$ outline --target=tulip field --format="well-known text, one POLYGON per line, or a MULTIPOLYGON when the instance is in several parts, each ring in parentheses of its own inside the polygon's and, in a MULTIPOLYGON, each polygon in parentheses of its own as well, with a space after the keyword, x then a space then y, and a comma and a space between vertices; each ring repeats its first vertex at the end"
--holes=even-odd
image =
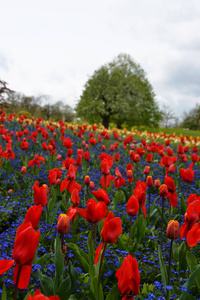
POLYGON ((200 299, 200 137, 180 136, 166 134, 112 129, 108 130, 100 126, 84 124, 83 125, 48 122, 41 119, 28 119, 26 115, 18 117, 14 114, 8 115, 0 110, 0 295, 0 299, 57 300, 89 300, 174 299, 185 300, 200 299))

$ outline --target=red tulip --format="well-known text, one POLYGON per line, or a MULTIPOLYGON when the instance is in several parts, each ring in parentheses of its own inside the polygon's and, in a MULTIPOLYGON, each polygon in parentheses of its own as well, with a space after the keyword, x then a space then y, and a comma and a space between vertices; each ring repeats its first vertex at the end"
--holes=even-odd
POLYGON ((107 192, 103 189, 98 189, 97 191, 93 191, 91 192, 95 197, 98 201, 102 201, 105 202, 106 205, 110 204, 109 196, 108 196, 107 192))
POLYGON ((87 202, 87 208, 85 209, 80 208, 76 208, 77 212, 83 216, 88 222, 93 223, 97 223, 105 217, 107 213, 107 207, 105 203, 101 201, 98 203, 93 199, 89 199, 87 202))
POLYGON ((181 168, 180 171, 181 179, 185 182, 192 182, 193 180, 195 171, 190 169, 191 168, 185 169, 181 168))
POLYGON ((74 206, 78 206, 80 203, 79 194, 79 190, 76 188, 75 188, 72 193, 71 197, 72 203, 73 201, 74 206))
POLYGON ((38 168, 40 168, 40 161, 45 162, 45 158, 41 156, 40 156, 37 154, 35 154, 34 159, 29 161, 28 164, 28 166, 31 166, 32 164, 33 167, 37 165, 38 168))
POLYGON ((37 185, 34 184, 33 188, 34 192, 34 202, 36 205, 40 205, 40 204, 44 207, 47 203, 47 195, 46 190, 44 186, 39 187, 39 184, 37 185))
POLYGON ((35 205, 37 206, 31 206, 28 210, 25 217, 24 224, 29 222, 31 223, 33 228, 36 229, 40 220, 41 214, 43 209, 42 205, 37 205, 39 206, 35 205))
POLYGON ((180 233, 179 230, 179 222, 177 221, 172 220, 168 223, 167 227, 166 232, 167 237, 170 239, 175 240, 173 239, 178 239, 180 233))
POLYGON ((70 227, 70 223, 69 218, 66 214, 60 214, 58 219, 57 226, 57 232, 63 234, 69 233, 68 232, 70 227))
POLYGON ((125 179, 123 178, 122 177, 121 173, 120 173, 118 168, 116 168, 115 174, 117 177, 116 179, 115 177, 114 184, 115 188, 117 188, 117 189, 123 185, 124 187, 125 185, 125 179))
POLYGON ((138 200, 135 196, 131 196, 128 201, 126 205, 127 207, 127 213, 130 215, 135 216, 137 213, 139 209, 139 204, 138 200))
POLYGON ((139 293, 140 280, 140 276, 138 268, 137 259, 133 258, 129 253, 126 258, 123 260, 123 264, 122 265, 118 270, 116 274, 116 276, 118 280, 118 288, 121 294, 126 297, 127 295, 127 298, 122 298, 125 299, 131 299, 134 295, 138 295, 139 293))
POLYGON ((48 177, 50 186, 52 184, 56 184, 57 179, 59 179, 61 177, 62 173, 62 171, 60 169, 56 168, 49 170, 49 175, 48 177))
POLYGON ((118 237, 122 232, 122 228, 121 219, 118 217, 114 217, 114 216, 113 212, 110 211, 104 222, 102 231, 101 232, 101 236, 104 243, 115 243, 118 237))
POLYGON ((60 300, 60 297, 58 296, 52 296, 48 297, 42 294, 38 288, 37 290, 35 290, 34 296, 30 295, 28 296, 27 300, 60 300))

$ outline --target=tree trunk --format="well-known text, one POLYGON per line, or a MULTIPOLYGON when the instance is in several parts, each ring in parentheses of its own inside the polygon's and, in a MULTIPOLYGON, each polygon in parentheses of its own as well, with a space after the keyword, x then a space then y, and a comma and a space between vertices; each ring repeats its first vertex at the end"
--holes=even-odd
POLYGON ((118 129, 122 129, 122 122, 117 122, 117 127, 118 129))
POLYGON ((102 122, 103 126, 106 128, 110 127, 109 126, 109 123, 110 115, 106 115, 108 116, 104 116, 102 122))

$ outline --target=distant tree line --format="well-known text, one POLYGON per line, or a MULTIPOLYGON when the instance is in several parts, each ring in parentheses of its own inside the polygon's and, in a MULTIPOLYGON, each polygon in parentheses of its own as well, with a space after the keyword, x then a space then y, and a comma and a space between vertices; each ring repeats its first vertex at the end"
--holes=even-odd
POLYGON ((58 101, 52 104, 51 98, 47 95, 31 96, 27 96, 23 94, 15 92, 7 88, 7 83, 3 81, 0 81, 0 107, 4 109, 7 113, 28 114, 28 116, 36 118, 41 117, 47 120, 56 120, 54 121, 62 120, 66 122, 71 122, 74 120, 75 114, 72 108, 67 104, 62 101, 58 101))

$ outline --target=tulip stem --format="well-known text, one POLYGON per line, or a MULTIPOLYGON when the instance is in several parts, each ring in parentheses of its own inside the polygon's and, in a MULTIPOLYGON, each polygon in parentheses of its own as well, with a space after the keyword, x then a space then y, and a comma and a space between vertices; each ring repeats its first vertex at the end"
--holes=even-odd
POLYGON ((169 210, 169 221, 171 218, 171 205, 170 203, 169 210))
POLYGON ((161 229, 161 235, 163 231, 163 226, 164 212, 164 197, 162 197, 162 216, 161 229))
POLYGON ((104 187, 106 191, 106 176, 108 175, 104 175, 104 184, 105 186, 104 187))
POLYGON ((20 265, 18 270, 16 282, 14 293, 13 298, 13 300, 16 300, 17 298, 18 285, 20 277, 21 269, 22 269, 22 265, 20 265))
POLYGON ((128 248, 129 248, 131 236, 132 220, 132 216, 133 217, 132 215, 130 219, 129 231, 129 235, 128 244, 128 248))
POLYGON ((64 234, 61 233, 61 242, 62 252, 63 254, 64 242, 64 234))
MULTIPOLYGON (((169 260, 168 275, 168 285, 170 285, 170 279, 171 267, 171 263, 172 249, 173 239, 171 239, 170 248, 169 256, 169 260)), ((167 300, 169 297, 169 290, 167 290, 167 300)))
POLYGON ((189 187, 189 183, 187 182, 186 197, 186 201, 187 201, 188 191, 189 187))
POLYGON ((95 250, 96 238, 96 233, 97 227, 95 222, 94 227, 94 248, 95 250))
POLYGON ((149 214, 149 218, 150 216, 150 199, 151 195, 150 190, 150 185, 148 191, 148 195, 149 209, 149 213, 148 211, 149 214))
POLYGON ((98 284, 98 295, 99 293, 100 279, 101 270, 102 266, 103 258, 105 253, 106 247, 106 242, 104 245, 103 251, 101 257, 99 269, 98 284))

